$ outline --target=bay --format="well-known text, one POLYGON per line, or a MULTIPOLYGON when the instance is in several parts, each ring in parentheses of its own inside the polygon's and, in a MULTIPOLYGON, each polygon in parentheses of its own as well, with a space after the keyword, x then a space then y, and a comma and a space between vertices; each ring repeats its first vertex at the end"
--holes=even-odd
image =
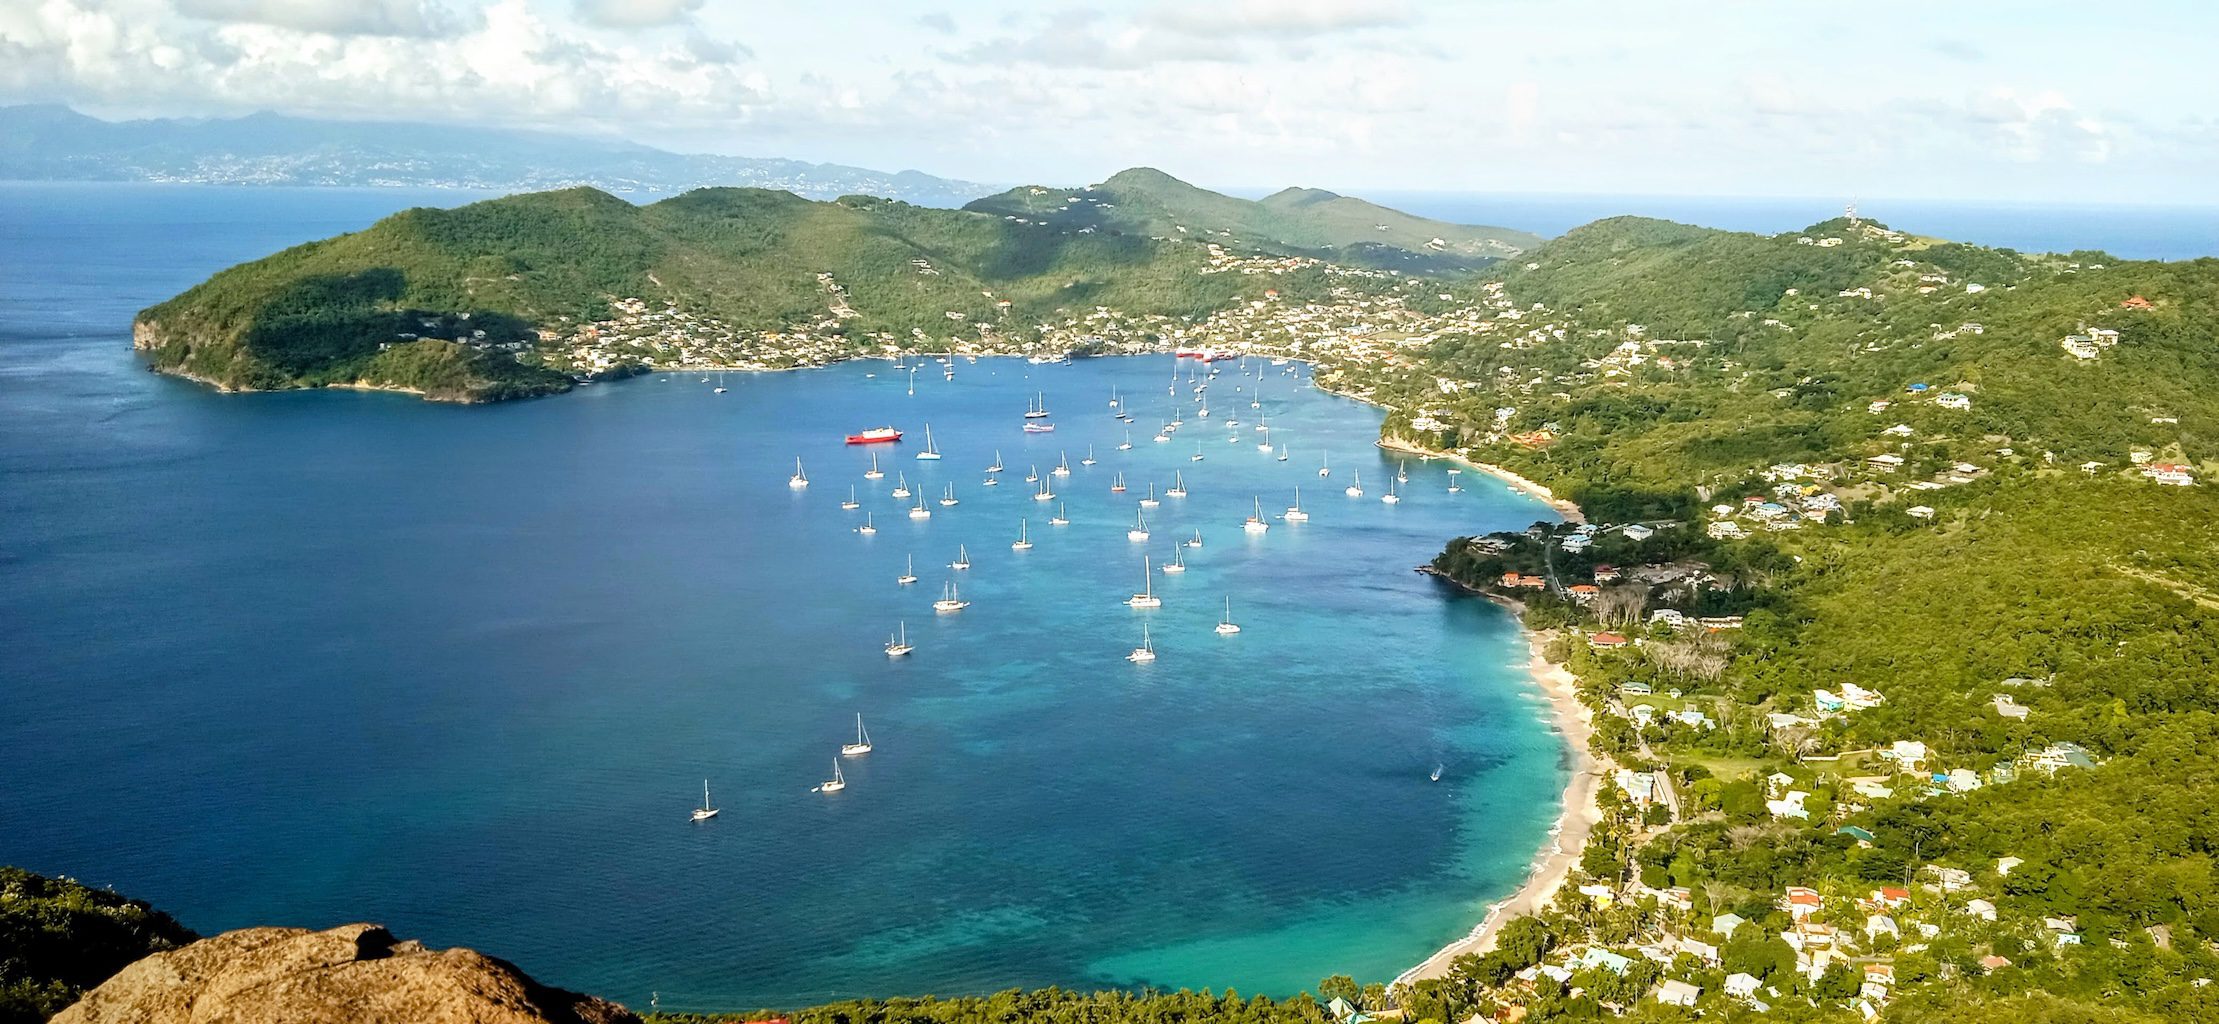
POLYGON ((488 950, 552 983, 667 1009, 785 1005, 864 993, 968 992, 1018 985, 1213 986, 1286 995, 1336 971, 1381 981, 1460 933, 1519 880, 1558 810, 1563 754, 1523 676, 1524 646, 1507 615, 1408 572, 1453 535, 1526 525, 1550 511, 1488 479, 1412 461, 1401 506, 1376 501, 1397 463, 1372 447, 1380 412, 1306 387, 1298 365, 1220 375, 1204 421, 1168 356, 1044 366, 990 359, 908 379, 878 360, 764 376, 641 378, 542 401, 472 409, 340 392, 229 396, 143 371, 128 349, 130 315, 229 263, 361 225, 402 206, 476 199, 454 192, 0 185, 0 622, 0 860, 149 898, 199 930, 377 920, 406 936, 488 950), (913 432, 874 484, 843 434, 885 421, 913 432), (1120 601, 1193 530, 1186 574, 1153 578, 1166 607, 1138 613, 1120 601), (1055 528, 1021 476, 1069 454, 1074 474, 1054 483, 1072 523, 1055 528), (846 792, 813 794, 862 713, 878 749, 846 763, 846 792), (1179 473, 1193 493, 1149 512, 1151 539, 1128 541, 1137 495, 1179 473), (1300 485, 1314 520, 1251 536, 1239 526, 1255 503, 1276 514, 1300 485), (886 493, 900 473, 932 499, 953 485, 960 503, 915 521, 886 493), (1058 431, 1023 435, 1018 414, 1043 392, 1058 431), (972 608, 935 616, 928 603, 955 576, 972 608), (705 776, 724 811, 713 822, 687 822, 705 776), (891 663, 878 646, 905 620, 917 654, 891 663), (1134 414, 1131 452, 1107 402, 1116 392, 1134 414), (1161 660, 1126 663, 1147 621, 1161 660), (1289 461, 1256 451, 1260 411, 1289 461), (926 422, 947 459, 911 459, 926 422), (1171 444, 1149 440, 1169 415, 1187 420, 1171 444), (982 486, 996 449, 1010 468, 999 487, 982 486), (1213 633, 1228 594, 1241 634, 1213 633), (893 582, 914 554, 919 584, 893 582), (797 455, 813 482, 787 486, 797 455), (1010 549, 1023 520, 1036 548, 1010 549), (1370 493, 1340 493, 1355 471, 1370 493))

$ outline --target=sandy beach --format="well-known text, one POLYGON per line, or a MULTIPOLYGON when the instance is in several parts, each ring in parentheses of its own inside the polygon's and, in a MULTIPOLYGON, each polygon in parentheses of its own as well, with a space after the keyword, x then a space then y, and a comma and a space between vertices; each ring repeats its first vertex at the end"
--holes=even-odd
POLYGON ((1549 702, 1553 721, 1564 738, 1573 768, 1563 796, 1563 808, 1549 846, 1538 855, 1524 884, 1508 898, 1491 906, 1482 921, 1466 936, 1446 946, 1396 979, 1396 985, 1445 975, 1454 959, 1468 953, 1484 953, 1491 949, 1499 932, 1510 920, 1537 912, 1552 901, 1579 861, 1588 835, 1601 816, 1597 798, 1601 767, 1590 752, 1591 714, 1576 698, 1577 679, 1561 665, 1548 661, 1542 652, 1548 636, 1529 634, 1531 649, 1530 672, 1549 702))
POLYGON ((1431 449, 1399 439, 1384 437, 1376 443, 1383 449, 1430 458, 1445 459, 1474 469, 1503 481, 1513 489, 1539 498, 1550 504, 1568 522, 1585 523, 1584 513, 1575 503, 1555 496, 1551 489, 1503 467, 1475 461, 1454 453, 1431 449))

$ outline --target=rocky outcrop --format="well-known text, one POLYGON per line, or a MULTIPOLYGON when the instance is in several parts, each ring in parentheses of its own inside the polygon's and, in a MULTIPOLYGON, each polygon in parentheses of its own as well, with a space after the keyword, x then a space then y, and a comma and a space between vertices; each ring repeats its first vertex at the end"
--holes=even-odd
POLYGON ((540 985, 509 963, 465 949, 430 950, 413 941, 399 941, 378 924, 353 924, 322 931, 281 928, 255 928, 229 932, 134 962, 52 1019, 55 1024, 423 1024, 638 1024, 638 1017, 617 1004, 540 985))

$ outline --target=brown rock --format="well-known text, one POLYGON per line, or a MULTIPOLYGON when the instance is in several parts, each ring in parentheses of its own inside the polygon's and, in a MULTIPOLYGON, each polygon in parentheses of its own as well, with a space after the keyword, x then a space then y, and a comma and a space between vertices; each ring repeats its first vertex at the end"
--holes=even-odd
POLYGON ((226 933, 136 961, 54 1018, 53 1024, 467 1024, 638 1024, 638 1017, 615 1003, 539 985, 511 964, 466 949, 430 950, 413 941, 398 941, 380 925, 353 924, 318 932, 285 928, 253 928, 226 933))

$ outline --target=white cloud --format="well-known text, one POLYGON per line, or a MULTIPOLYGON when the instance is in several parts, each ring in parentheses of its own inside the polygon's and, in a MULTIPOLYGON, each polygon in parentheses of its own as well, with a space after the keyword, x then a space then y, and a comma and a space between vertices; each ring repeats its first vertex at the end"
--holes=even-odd
POLYGON ((704 0, 575 0, 575 11, 583 21, 606 27, 633 29, 669 25, 686 20, 702 8, 704 0))
POLYGON ((1292 38, 1408 24, 1414 16, 1409 4, 1400 0, 1219 0, 1208 3, 1165 3, 1146 11, 1139 20, 1146 25, 1180 33, 1215 38, 1252 36, 1292 38))
POLYGON ((432 0, 176 0, 177 11, 189 17, 223 23, 263 25, 297 30, 346 35, 374 35, 425 37, 464 31, 474 20, 432 0))

